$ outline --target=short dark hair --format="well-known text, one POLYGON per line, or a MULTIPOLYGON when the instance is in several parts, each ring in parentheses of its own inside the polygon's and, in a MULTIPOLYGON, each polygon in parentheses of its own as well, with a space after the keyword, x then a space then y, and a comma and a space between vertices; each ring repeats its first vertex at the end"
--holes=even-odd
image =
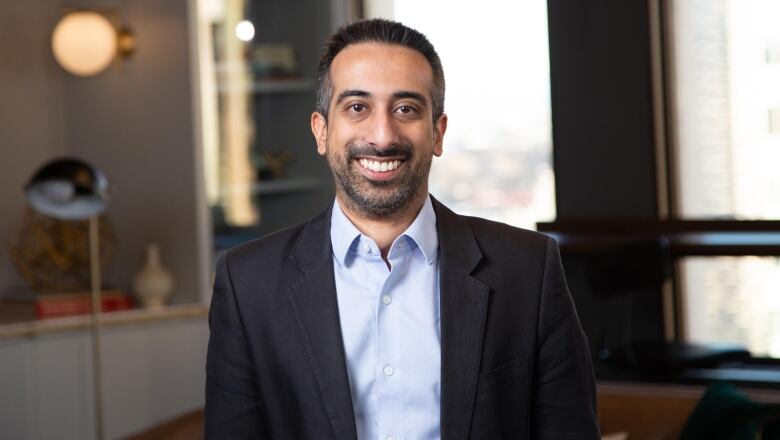
POLYGON ((430 41, 421 33, 398 22, 382 19, 371 19, 358 21, 342 27, 333 35, 326 40, 317 75, 317 85, 315 99, 315 110, 321 114, 327 121, 329 105, 333 94, 333 86, 330 75, 330 67, 334 59, 343 49, 352 44, 371 42, 395 44, 416 50, 424 56, 432 68, 433 80, 431 91, 433 120, 437 121, 444 111, 445 82, 442 64, 438 55, 430 41))

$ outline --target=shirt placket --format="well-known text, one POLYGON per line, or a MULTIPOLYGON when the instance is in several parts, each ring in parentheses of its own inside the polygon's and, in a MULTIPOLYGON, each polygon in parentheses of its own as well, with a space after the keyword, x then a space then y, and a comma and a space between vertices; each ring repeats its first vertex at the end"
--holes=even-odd
MULTIPOLYGON (((403 426, 402 416, 403 412, 403 386, 404 368, 401 362, 402 358, 401 354, 402 336, 399 303, 401 299, 397 288, 400 271, 396 270, 388 271, 384 261, 379 257, 377 263, 377 271, 382 270, 384 274, 383 281, 380 285, 376 301, 376 330, 377 352, 376 364, 378 439, 385 440, 400 440, 403 426)), ((393 269, 398 266, 401 252, 396 249, 392 249, 389 258, 393 269)))

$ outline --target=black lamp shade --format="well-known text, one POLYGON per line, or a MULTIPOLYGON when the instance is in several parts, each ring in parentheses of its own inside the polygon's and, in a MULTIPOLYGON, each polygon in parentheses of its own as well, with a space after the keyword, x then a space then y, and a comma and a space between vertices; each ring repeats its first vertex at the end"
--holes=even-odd
POLYGON ((105 211, 108 199, 108 182, 102 172, 82 160, 71 158, 59 158, 51 161, 42 166, 34 175, 25 188, 26 197, 31 206, 40 213, 63 220, 82 220, 105 211))

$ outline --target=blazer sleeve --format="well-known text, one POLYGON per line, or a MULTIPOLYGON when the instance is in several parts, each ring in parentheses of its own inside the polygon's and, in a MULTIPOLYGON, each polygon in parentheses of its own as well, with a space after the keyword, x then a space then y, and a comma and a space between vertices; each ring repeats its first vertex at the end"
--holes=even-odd
POLYGON ((590 351, 576 312, 565 278, 557 243, 552 239, 548 239, 540 302, 533 404, 535 439, 600 439, 597 419, 595 382, 590 351))
POLYGON ((205 439, 224 439, 245 438, 262 439, 267 438, 263 416, 263 406, 255 371, 254 364, 248 344, 229 269, 227 251, 218 260, 209 317, 210 336, 208 344, 206 370, 205 439))

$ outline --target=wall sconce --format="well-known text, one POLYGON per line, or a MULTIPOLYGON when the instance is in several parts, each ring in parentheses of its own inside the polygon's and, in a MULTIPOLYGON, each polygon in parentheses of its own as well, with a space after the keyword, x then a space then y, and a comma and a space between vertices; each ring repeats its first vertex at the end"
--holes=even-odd
POLYGON ((134 51, 134 36, 126 27, 117 29, 111 21, 102 14, 91 10, 77 10, 65 14, 55 27, 52 36, 52 49, 57 62, 67 71, 78 76, 90 76, 98 74, 107 68, 118 56, 123 58, 128 56, 134 51))

